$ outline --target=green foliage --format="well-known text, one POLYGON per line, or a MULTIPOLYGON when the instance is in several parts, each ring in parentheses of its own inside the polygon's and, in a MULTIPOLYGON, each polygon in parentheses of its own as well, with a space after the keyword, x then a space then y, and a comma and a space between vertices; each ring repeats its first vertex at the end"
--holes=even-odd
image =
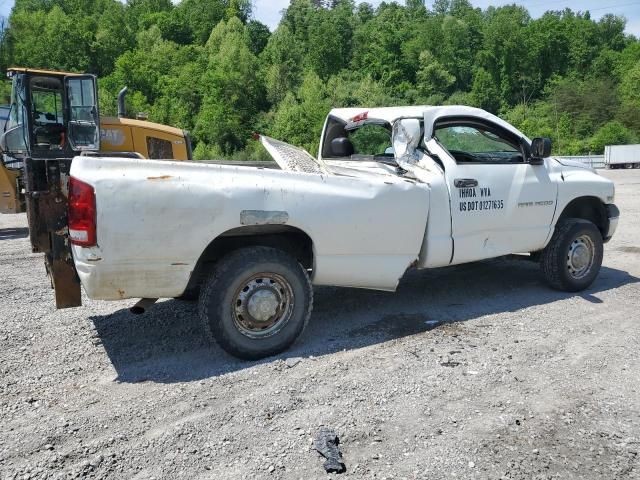
POLYGON ((636 140, 635 136, 623 125, 617 121, 612 121, 607 123, 597 130, 589 142, 589 146, 592 152, 596 154, 603 154, 606 145, 616 145, 632 143, 636 140))
POLYGON ((272 136, 292 144, 301 146, 314 154, 318 149, 320 135, 325 117, 331 106, 328 99, 328 95, 322 80, 313 72, 308 72, 296 94, 288 93, 280 104, 273 117, 272 125, 268 133, 272 136))
POLYGON ((417 89, 422 96, 427 97, 436 94, 442 94, 446 93, 456 80, 455 76, 451 75, 434 56, 430 51, 423 51, 419 57, 419 63, 418 70, 416 75, 417 89))
POLYGON ((270 38, 261 56, 263 68, 263 82, 265 83, 267 99, 274 104, 280 103, 285 97, 287 92, 291 92, 298 86, 302 73, 302 61, 304 54, 300 44, 296 41, 293 32, 286 24, 282 24, 270 38))
POLYGON ((475 73, 475 75, 471 92, 471 98, 474 105, 484 109, 496 114, 500 107, 500 96, 496 82, 488 71, 480 67, 475 73))
POLYGON ((206 45, 206 49, 209 59, 208 67, 201 81, 204 88, 203 100, 196 122, 194 134, 200 139, 210 145, 215 145, 221 152, 226 154, 244 148, 251 135, 253 122, 260 108, 260 100, 263 96, 262 87, 258 75, 258 60, 249 48, 246 28, 237 17, 232 17, 228 22, 222 21, 215 27, 206 45))
MULTIPOLYGON (((192 130, 197 158, 268 158, 259 143, 249 140, 253 131, 260 131, 301 146, 315 154, 325 116, 332 107, 422 104, 460 104, 477 106, 505 117, 530 136, 549 136, 554 140, 554 153, 573 154, 601 151, 607 143, 636 141, 640 136, 640 41, 624 33, 625 19, 609 14, 594 22, 588 12, 551 11, 533 20, 524 6, 474 8, 469 0, 382 2, 377 8, 350 0, 291 0, 275 32, 251 17, 251 0, 41 0, 17 0, 8 21, 0 22, 0 68, 12 65, 91 72, 99 75, 101 113, 115 114, 117 92, 128 85, 127 108, 130 115, 148 111, 151 120, 192 130)), ((363 140, 366 145, 379 146, 376 138, 363 140)))

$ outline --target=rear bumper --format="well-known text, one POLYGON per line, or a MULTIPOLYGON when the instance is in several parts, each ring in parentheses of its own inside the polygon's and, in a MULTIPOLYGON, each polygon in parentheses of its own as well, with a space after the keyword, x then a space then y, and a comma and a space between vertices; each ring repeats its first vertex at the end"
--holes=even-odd
POLYGON ((620 213, 619 210, 615 204, 609 204, 605 205, 607 213, 608 221, 608 225, 607 232, 604 238, 604 241, 607 242, 611 239, 615 232, 617 228, 620 213))

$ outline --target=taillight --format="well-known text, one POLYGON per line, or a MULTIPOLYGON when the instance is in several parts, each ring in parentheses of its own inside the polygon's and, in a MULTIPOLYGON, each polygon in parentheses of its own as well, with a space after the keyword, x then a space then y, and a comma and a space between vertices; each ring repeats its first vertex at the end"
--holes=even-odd
POLYGON ((92 186, 73 177, 69 177, 69 192, 68 215, 69 235, 72 244, 79 246, 88 247, 97 245, 96 224, 96 209, 95 192, 92 186))

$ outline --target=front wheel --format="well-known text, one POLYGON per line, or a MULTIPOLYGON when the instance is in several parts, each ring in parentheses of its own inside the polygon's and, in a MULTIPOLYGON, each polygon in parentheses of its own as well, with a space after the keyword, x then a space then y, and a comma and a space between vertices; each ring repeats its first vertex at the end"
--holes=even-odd
POLYGON ((592 222, 580 219, 571 218, 565 220, 558 224, 549 243, 542 252, 541 259, 541 267, 546 279, 551 286, 559 290, 574 292, 582 290, 590 286, 598 275, 603 260, 603 241, 601 233, 592 222))
POLYGON ((239 249, 222 258, 215 266, 201 292, 199 300, 199 313, 205 332, 230 354, 243 359, 254 360, 277 354, 289 348, 302 333, 308 322, 312 307, 313 296, 311 284, 306 272, 296 259, 281 250, 258 246, 239 249))

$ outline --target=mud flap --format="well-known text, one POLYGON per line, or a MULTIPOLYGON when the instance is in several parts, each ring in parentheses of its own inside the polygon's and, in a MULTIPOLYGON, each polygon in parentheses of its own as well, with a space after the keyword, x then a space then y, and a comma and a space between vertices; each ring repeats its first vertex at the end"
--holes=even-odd
POLYGON ((81 294, 80 283, 73 260, 68 235, 68 220, 67 216, 68 194, 67 186, 71 159, 25 159, 25 188, 26 206, 33 253, 45 253, 45 266, 55 293, 56 305, 57 309, 81 306, 81 294))

